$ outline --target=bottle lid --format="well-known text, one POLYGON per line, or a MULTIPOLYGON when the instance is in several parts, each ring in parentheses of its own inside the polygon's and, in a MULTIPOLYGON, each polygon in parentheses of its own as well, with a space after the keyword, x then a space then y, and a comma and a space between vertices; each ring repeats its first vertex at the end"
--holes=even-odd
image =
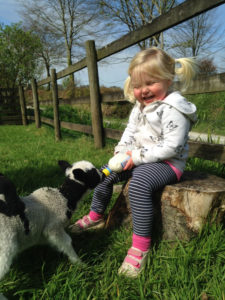
POLYGON ((106 168, 101 171, 107 176, 109 176, 111 174, 111 170, 110 169, 106 167, 106 168))

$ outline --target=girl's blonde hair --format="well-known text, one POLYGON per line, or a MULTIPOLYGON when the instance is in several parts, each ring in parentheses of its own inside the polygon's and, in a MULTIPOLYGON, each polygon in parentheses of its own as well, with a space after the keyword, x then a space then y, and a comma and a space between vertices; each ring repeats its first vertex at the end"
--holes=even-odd
POLYGON ((126 98, 132 102, 135 102, 135 98, 133 92, 133 88, 131 82, 131 77, 135 72, 135 76, 136 76, 141 78, 141 74, 146 73, 150 76, 156 79, 164 79, 173 81, 176 74, 180 80, 183 84, 186 89, 197 71, 197 64, 195 60, 191 58, 184 58, 174 59, 161 49, 155 47, 151 47, 151 48, 141 51, 135 55, 130 64, 128 71, 129 75, 125 82, 124 89, 124 94, 126 98), (177 62, 181 67, 176 67, 177 62))

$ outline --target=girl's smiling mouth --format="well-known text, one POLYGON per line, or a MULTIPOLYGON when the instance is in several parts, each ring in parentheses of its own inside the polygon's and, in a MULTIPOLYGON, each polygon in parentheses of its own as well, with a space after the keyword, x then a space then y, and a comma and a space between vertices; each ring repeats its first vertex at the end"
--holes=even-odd
POLYGON ((149 103, 153 101, 155 97, 154 95, 149 95, 151 96, 146 96, 142 97, 142 101, 146 103, 149 103))

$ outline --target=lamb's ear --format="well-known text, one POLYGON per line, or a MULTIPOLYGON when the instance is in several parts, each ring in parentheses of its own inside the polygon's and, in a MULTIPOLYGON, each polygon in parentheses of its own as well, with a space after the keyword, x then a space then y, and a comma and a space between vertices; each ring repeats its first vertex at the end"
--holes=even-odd
POLYGON ((64 171, 64 173, 67 168, 71 168, 73 166, 66 161, 64 160, 60 160, 59 159, 58 164, 63 171, 64 171))

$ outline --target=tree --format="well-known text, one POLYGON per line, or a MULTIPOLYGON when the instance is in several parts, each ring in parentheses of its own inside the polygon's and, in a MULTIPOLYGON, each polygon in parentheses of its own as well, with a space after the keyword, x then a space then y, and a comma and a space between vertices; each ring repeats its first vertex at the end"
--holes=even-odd
POLYGON ((0 25, 0 86, 6 88, 15 88, 19 84, 27 84, 29 80, 33 77, 38 68, 38 61, 36 53, 42 48, 39 38, 28 31, 28 32, 23 31, 21 24, 17 23, 10 26, 6 26, 0 25))
MULTIPOLYGON (((31 31, 39 37, 42 44, 42 48, 40 50, 37 54, 40 59, 40 62, 44 65, 47 77, 51 76, 50 75, 50 69, 52 65, 56 64, 65 63, 63 55, 65 51, 62 42, 59 40, 53 35, 51 33, 48 27, 49 26, 44 25, 40 26, 40 24, 36 22, 35 21, 30 15, 27 15, 26 20, 26 25, 24 25, 25 30, 29 30, 31 31)), ((50 90, 50 83, 48 83, 48 90, 50 90)))
MULTIPOLYGON (((92 21, 94 21, 95 16, 95 12, 91 11, 87 5, 87 1, 79 0, 38 0, 40 1, 32 0, 20 0, 23 5, 22 13, 24 17, 25 22, 28 15, 39 25, 39 29, 42 26, 48 28, 49 37, 64 43, 66 55, 67 66, 71 66, 75 57, 78 61, 82 52, 84 45, 84 39, 97 29, 93 26, 89 26, 92 21)), ((71 81, 74 83, 73 75, 71 75, 71 81)))
MULTIPOLYGON (((94 1, 97 6, 101 16, 105 16, 112 24, 118 28, 119 25, 124 32, 133 31, 146 24, 150 23, 157 17, 165 13, 171 9, 175 5, 176 1, 174 0, 110 0, 112 1, 104 0, 96 0, 94 1)), ((164 49, 164 44, 163 33, 160 33, 144 41, 138 43, 139 47, 142 49, 152 46, 159 46, 164 49)))
POLYGON ((213 60, 209 58, 207 58, 199 60, 199 73, 202 74, 211 75, 216 74, 217 69, 213 62, 213 60))
POLYGON ((217 26, 215 19, 215 10, 198 15, 184 23, 177 26, 170 31, 171 44, 171 48, 175 51, 177 55, 184 57, 194 57, 205 54, 210 55, 210 49, 214 52, 217 47, 220 48, 220 43, 221 39, 218 33, 219 31, 219 23, 217 26))

